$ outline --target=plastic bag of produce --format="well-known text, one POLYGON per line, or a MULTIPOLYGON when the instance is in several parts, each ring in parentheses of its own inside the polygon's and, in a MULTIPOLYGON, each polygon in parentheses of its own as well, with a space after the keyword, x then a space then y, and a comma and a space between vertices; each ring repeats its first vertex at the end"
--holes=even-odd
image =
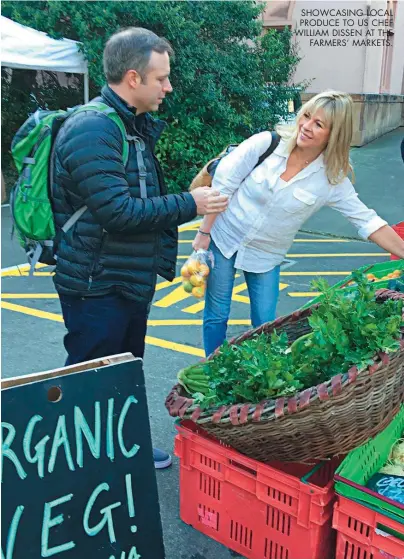
POLYGON ((214 265, 213 252, 200 249, 193 252, 181 268, 182 286, 187 293, 192 293, 196 298, 200 299, 204 297, 206 288, 206 283, 211 269, 214 265))

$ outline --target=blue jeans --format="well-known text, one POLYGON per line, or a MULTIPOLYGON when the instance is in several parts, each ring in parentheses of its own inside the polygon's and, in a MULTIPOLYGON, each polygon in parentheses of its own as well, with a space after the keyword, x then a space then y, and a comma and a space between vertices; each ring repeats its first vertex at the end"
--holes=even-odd
MULTIPOLYGON (((235 265, 236 253, 228 260, 211 240, 210 248, 214 255, 214 266, 209 275, 205 300, 204 320, 203 327, 204 347, 207 357, 226 340, 227 325, 230 313, 232 293, 236 271, 235 265)), ((279 291, 280 265, 270 271, 262 273, 244 272, 250 300, 250 314, 253 328, 275 319, 276 307, 279 291)))
POLYGON ((83 297, 59 294, 65 326, 68 332, 65 336, 64 343, 68 355, 66 366, 111 355, 129 352, 136 357, 143 358, 149 310, 149 305, 124 298, 118 294, 90 297, 83 297))

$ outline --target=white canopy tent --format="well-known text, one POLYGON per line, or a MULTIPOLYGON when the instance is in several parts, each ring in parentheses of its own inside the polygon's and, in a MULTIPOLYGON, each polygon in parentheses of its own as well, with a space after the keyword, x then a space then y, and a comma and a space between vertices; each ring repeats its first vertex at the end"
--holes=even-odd
POLYGON ((84 74, 84 101, 89 102, 89 85, 87 61, 79 50, 79 43, 65 38, 58 40, 52 38, 44 33, 17 23, 1 15, 1 65, 7 67, 18 69, 43 70, 84 74))

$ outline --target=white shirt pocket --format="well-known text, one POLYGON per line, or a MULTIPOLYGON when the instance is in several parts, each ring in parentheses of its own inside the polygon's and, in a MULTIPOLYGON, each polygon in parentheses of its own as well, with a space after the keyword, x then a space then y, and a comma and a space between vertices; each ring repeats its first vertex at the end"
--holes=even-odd
POLYGON ((253 169, 247 178, 252 181, 259 184, 263 182, 265 180, 266 176, 265 170, 262 165, 259 166, 253 169))
POLYGON ((318 197, 312 193, 298 187, 293 190, 293 192, 284 206, 284 210, 289 213, 303 212, 313 208, 312 207, 317 201, 318 197))

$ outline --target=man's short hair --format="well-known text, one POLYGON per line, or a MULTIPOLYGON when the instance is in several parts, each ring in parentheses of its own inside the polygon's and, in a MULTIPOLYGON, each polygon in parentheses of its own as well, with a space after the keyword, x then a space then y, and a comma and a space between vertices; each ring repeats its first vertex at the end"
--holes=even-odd
POLYGON ((106 45, 104 50, 103 59, 104 72, 107 82, 113 84, 119 84, 123 79, 127 71, 132 70, 136 70, 140 75, 144 79, 152 51, 159 53, 167 52, 170 56, 173 55, 173 50, 169 42, 164 38, 160 38, 153 31, 138 27, 131 27, 120 31, 111 36, 106 45))

